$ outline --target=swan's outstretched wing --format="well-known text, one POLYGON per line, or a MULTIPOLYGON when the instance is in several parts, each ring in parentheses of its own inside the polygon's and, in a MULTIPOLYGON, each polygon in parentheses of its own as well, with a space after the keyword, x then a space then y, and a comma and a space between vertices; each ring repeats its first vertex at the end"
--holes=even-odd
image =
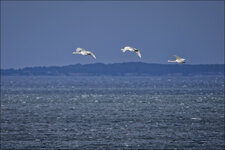
POLYGON ((129 46, 124 47, 123 49, 121 49, 123 52, 128 51, 134 51, 135 49, 129 46))
POLYGON ((141 58, 141 54, 140 51, 136 51, 137 55, 141 58))
POLYGON ((130 51, 134 51, 138 49, 128 46, 126 47, 125 48, 130 51))
POLYGON ((90 51, 90 55, 94 57, 96 60, 96 56, 91 52, 90 51))
POLYGON ((78 48, 77 47, 76 52, 85 51, 83 48, 78 48))
POLYGON ((173 56, 177 58, 175 59, 183 59, 178 56, 175 55, 173 56))
POLYGON ((125 51, 130 50, 131 47, 127 46, 122 49, 120 50, 123 52, 127 52, 125 51))

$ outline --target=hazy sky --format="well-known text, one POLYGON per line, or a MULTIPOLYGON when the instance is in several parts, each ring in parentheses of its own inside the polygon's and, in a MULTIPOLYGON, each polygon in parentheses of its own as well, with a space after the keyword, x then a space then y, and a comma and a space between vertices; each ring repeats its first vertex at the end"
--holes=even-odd
POLYGON ((96 1, 79 1, 75 2, 69 1, 65 2, 57 1, 39 1, 34 2, 24 1, 17 2, 13 1, 9 2, 1 2, 1 68, 20 68, 34 66, 58 66, 81 63, 81 64, 102 62, 103 63, 111 63, 136 61, 140 61, 150 63, 163 63, 167 64, 167 59, 174 59, 173 54, 186 58, 189 64, 211 64, 224 63, 224 1, 206 1, 190 2, 184 1, 180 2, 166 1, 161 1, 157 2, 153 1, 132 1, 128 2, 120 1, 112 1, 108 2, 96 1), (92 51, 97 56, 96 60, 89 56, 72 55, 72 51, 78 47, 92 51), (120 49, 126 46, 131 46, 140 50, 143 58, 139 59, 136 54, 128 52, 122 53, 120 49))

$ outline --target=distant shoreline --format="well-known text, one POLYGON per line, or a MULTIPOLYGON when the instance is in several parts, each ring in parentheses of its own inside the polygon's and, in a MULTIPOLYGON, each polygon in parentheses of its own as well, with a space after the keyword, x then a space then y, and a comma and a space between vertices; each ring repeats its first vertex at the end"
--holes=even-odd
POLYGON ((105 64, 101 63, 89 64, 79 64, 63 66, 36 67, 28 67, 21 69, 1 69, 1 75, 4 76, 199 76, 224 75, 224 70, 225 64, 201 64, 197 65, 189 64, 154 64, 138 62, 129 62, 127 63, 123 63, 105 64))

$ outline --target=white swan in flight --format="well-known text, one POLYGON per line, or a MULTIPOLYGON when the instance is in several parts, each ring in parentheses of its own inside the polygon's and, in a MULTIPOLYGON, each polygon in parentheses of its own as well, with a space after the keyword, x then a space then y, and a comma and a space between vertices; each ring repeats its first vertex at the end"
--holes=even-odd
POLYGON ((75 52, 72 52, 72 54, 80 54, 85 56, 90 55, 96 59, 96 57, 92 52, 84 50, 83 48, 77 48, 75 52))
POLYGON ((176 58, 176 60, 168 60, 168 62, 174 62, 181 63, 185 63, 185 59, 178 56, 174 55, 176 58))
POLYGON ((136 53, 141 59, 141 56, 140 51, 135 48, 129 47, 131 46, 127 46, 122 49, 120 50, 123 52, 129 51, 133 52, 137 52, 136 53))

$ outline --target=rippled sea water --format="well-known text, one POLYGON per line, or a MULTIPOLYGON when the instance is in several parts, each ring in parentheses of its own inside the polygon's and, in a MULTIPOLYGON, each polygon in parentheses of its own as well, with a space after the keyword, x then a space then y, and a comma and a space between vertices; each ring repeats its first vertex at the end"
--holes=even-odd
POLYGON ((224 76, 180 77, 5 77, 3 76, 1 80, 1 149, 224 149, 224 76))

